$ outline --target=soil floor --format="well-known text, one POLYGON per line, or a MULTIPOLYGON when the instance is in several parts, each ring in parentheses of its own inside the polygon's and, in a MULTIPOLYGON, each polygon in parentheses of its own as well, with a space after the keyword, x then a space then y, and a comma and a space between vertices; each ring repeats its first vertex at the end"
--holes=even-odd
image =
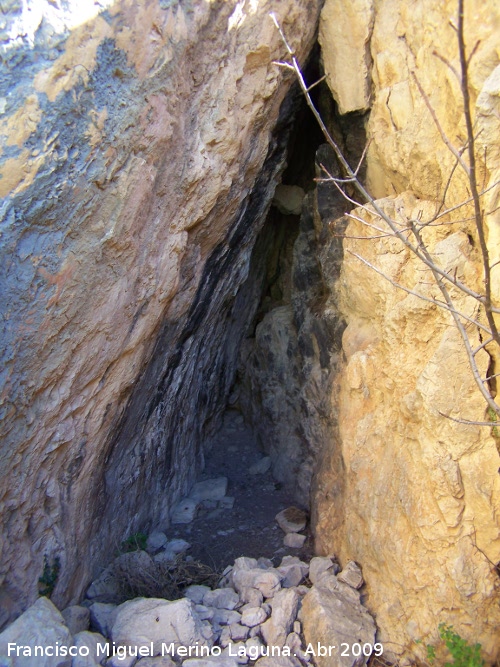
POLYGON ((205 468, 197 481, 224 476, 229 479, 226 495, 235 499, 233 508, 201 509, 190 524, 171 525, 168 531, 169 537, 180 537, 191 543, 189 555, 220 572, 240 556, 270 558, 276 566, 285 555, 295 555, 308 561, 312 555, 312 542, 309 532, 306 542, 300 550, 283 546, 284 534, 275 521, 275 515, 282 510, 295 504, 289 492, 274 480, 271 471, 255 475, 249 474, 249 468, 263 457, 264 453, 260 451, 252 431, 244 424, 242 415, 234 410, 228 410, 225 414, 222 428, 214 439, 210 450, 206 455, 205 468))

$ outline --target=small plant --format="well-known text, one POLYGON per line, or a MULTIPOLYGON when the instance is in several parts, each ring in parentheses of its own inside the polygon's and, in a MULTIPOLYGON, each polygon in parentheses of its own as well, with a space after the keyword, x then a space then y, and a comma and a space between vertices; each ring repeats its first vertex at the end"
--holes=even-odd
MULTIPOLYGON (((487 412, 489 420, 489 421, 493 422, 497 422, 498 420, 498 416, 495 412, 491 407, 488 407, 487 412)), ((494 438, 500 438, 500 434, 499 430, 497 426, 492 426, 491 433, 494 438)))
MULTIPOLYGON (((453 662, 446 662, 443 667, 483 667, 484 662, 480 654, 481 648, 480 644, 471 645, 458 634, 454 631, 452 626, 441 623, 438 627, 440 636, 448 649, 453 659, 453 662)), ((436 651, 435 647, 431 645, 427 645, 427 658, 429 663, 433 666, 436 656, 436 651)))
POLYGON ((126 553, 134 551, 142 551, 146 549, 147 539, 147 535, 141 532, 137 532, 132 535, 125 540, 121 544, 121 553, 126 553))
POLYGON ((42 576, 38 579, 39 587, 39 595, 50 598, 55 588, 60 570, 60 559, 57 555, 52 562, 51 564, 46 554, 44 556, 44 566, 42 576))

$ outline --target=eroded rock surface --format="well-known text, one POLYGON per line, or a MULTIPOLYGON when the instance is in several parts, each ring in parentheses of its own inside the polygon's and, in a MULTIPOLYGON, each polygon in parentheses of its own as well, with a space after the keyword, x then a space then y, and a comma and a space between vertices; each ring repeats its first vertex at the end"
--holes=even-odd
POLYGON ((271 63, 284 52, 268 12, 274 9, 302 60, 312 46, 319 5, 315 0, 282 3, 186 2, 119 0, 76 15, 79 2, 63 10, 51 2, 38 3, 36 12, 25 3, 10 3, 2 49, 7 72, 0 95, 2 230, 2 484, 0 512, 5 528, 1 557, 0 625, 34 599, 45 553, 51 565, 57 555, 62 563, 53 599, 65 604, 76 597, 89 578, 90 567, 103 563, 122 540, 147 523, 167 519, 171 505, 189 490, 201 461, 200 445, 217 411, 222 409, 231 384, 239 338, 247 326, 259 288, 247 283, 252 245, 282 168, 291 106, 281 106, 292 79, 271 63))

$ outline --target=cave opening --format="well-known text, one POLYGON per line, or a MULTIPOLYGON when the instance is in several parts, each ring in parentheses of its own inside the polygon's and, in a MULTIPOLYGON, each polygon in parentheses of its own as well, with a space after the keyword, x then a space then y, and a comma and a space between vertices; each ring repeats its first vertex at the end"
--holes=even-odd
MULTIPOLYGON (((340 218, 346 209, 346 202, 331 183, 318 183, 316 178, 324 176, 321 165, 325 165, 331 173, 338 173, 336 161, 303 97, 295 90, 296 105, 286 150, 286 164, 252 251, 248 278, 235 299, 254 291, 253 316, 249 319, 237 352, 236 370, 222 419, 200 446, 201 469, 198 480, 214 480, 221 476, 228 478, 227 496, 218 501, 209 497, 203 501, 195 518, 187 524, 173 524, 173 535, 191 542, 193 556, 222 570, 239 556, 262 557, 278 560, 286 553, 308 558, 314 553, 313 536, 310 528, 305 531, 306 539, 301 547, 287 545, 274 519, 277 512, 294 505, 310 514, 314 471, 323 449, 336 427, 335 416, 326 410, 339 355, 344 324, 332 308, 332 297, 325 286, 325 272, 338 274, 342 256, 341 237, 329 231, 332 215, 340 218)), ((341 118, 326 84, 320 84, 314 91, 314 102, 351 161, 359 159, 364 147, 364 118, 360 113, 341 118)), ((324 75, 316 46, 305 71, 306 80, 315 81, 324 75)))

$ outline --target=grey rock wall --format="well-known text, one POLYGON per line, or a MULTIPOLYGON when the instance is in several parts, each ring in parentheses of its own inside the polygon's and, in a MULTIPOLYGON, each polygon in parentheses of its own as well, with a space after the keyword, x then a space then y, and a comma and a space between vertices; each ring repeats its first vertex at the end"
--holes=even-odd
POLYGON ((271 63, 284 52, 268 12, 275 10, 302 59, 313 44, 319 3, 314 0, 277 3, 133 0, 98 3, 31 1, 22 4, 12 0, 2 4, 0 94, 1 293, 2 334, 0 399, 2 424, 0 513, 3 538, 0 544, 0 625, 34 600, 45 554, 51 563, 59 556, 61 569, 53 600, 62 605, 77 598, 93 570, 110 558, 119 542, 143 522, 166 522, 171 502, 188 487, 202 458, 200 443, 228 390, 236 349, 251 309, 252 288, 238 292, 247 279, 252 245, 281 168, 284 147, 271 135, 292 79, 271 63))

